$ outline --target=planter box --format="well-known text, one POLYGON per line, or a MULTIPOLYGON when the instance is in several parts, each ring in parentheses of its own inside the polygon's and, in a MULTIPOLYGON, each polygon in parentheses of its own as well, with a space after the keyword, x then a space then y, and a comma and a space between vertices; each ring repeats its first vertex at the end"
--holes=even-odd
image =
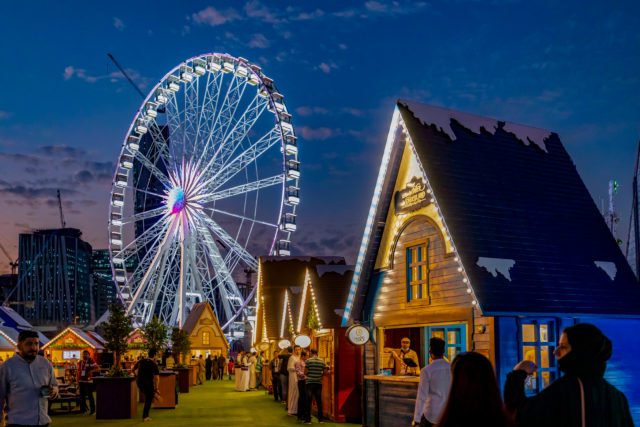
POLYGON ((192 386, 196 386, 197 384, 197 368, 194 366, 190 366, 189 369, 190 373, 191 383, 192 386))
POLYGON ((190 384, 191 384, 190 372, 190 368, 174 368, 178 375, 178 384, 180 393, 189 393, 190 384))
MULTIPOLYGON (((158 409, 174 409, 177 404, 176 382, 178 374, 172 371, 160 371, 159 390, 161 401, 154 401, 151 408, 158 409)), ((145 399, 144 393, 139 391, 139 402, 143 403, 145 399)))
POLYGON ((134 418, 137 413, 137 389, 134 377, 119 377, 115 378, 105 377, 95 377, 94 382, 96 389, 96 419, 127 419, 134 418))

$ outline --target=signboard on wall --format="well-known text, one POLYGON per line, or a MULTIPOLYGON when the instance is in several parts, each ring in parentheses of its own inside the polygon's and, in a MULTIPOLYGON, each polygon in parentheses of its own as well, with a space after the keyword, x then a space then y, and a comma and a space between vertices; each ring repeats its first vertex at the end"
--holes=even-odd
POLYGON ((395 208, 396 214, 410 212, 419 209, 430 204, 430 197, 428 197, 427 188, 425 183, 423 177, 416 177, 414 176, 407 184, 405 188, 396 192, 394 198, 395 208))
POLYGON ((370 338, 370 334, 369 330, 365 326, 359 325, 354 325, 350 327, 346 331, 347 338, 352 344, 357 345, 363 345, 367 343, 370 338))

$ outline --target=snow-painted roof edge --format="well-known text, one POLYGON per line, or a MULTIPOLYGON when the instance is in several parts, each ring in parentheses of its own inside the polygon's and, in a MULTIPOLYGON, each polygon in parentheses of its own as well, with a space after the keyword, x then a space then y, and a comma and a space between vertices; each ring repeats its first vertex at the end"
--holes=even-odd
POLYGON ((310 262, 311 260, 318 259, 323 261, 327 263, 345 263, 345 258, 340 256, 263 256, 259 259, 270 262, 277 261, 293 261, 310 262))
POLYGON ((546 153, 547 151, 545 141, 552 133, 551 131, 526 125, 518 124, 503 120, 479 116, 474 114, 456 111, 445 108, 428 105, 409 100, 399 99, 397 103, 409 109, 417 119, 421 121, 424 125, 434 125, 441 131, 447 134, 452 141, 456 141, 456 137, 451 127, 451 119, 455 120, 463 126, 476 134, 480 134, 483 127, 486 131, 493 134, 498 126, 498 122, 505 122, 503 130, 512 134, 525 145, 529 145, 533 143, 546 153))
POLYGON ((315 268, 319 278, 328 273, 337 273, 341 275, 345 275, 346 273, 354 271, 355 266, 351 265, 316 265, 315 268))

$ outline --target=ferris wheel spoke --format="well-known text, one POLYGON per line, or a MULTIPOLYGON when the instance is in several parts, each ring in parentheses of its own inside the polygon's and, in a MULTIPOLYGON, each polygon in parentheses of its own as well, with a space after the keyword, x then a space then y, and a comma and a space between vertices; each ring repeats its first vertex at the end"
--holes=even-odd
POLYGON ((232 251, 239 255, 243 262, 248 266, 254 269, 257 269, 257 260, 250 254, 232 237, 221 227, 217 223, 207 216, 203 216, 204 221, 210 230, 218 236, 225 246, 227 246, 231 252, 232 251))
POLYGON ((186 154, 185 151, 194 151, 189 145, 193 145, 194 149, 197 136, 199 94, 199 81, 201 80, 196 78, 186 85, 184 100, 185 101, 184 116, 183 148, 182 159, 184 159, 186 154))
POLYGON ((180 159, 179 150, 179 144, 184 138, 184 129, 182 123, 181 115, 176 95, 170 96, 166 105, 166 109, 167 123, 169 135, 169 150, 173 155, 173 159, 180 159))
MULTIPOLYGON (((159 157, 167 171, 170 164, 168 147, 169 147, 168 137, 165 137, 163 133, 164 126, 157 123, 156 119, 153 117, 152 122, 148 128, 148 132, 151 137, 152 142, 156 149, 159 157)), ((147 147, 148 150, 152 147, 147 147)))
POLYGON ((229 132, 225 134, 212 158, 209 169, 214 172, 220 169, 224 163, 241 145, 244 140, 257 121, 265 110, 268 105, 268 100, 256 94, 240 118, 235 122, 233 127, 229 132))
POLYGON ((133 223, 147 219, 153 218, 161 215, 166 214, 167 210, 166 206, 162 206, 151 210, 138 213, 122 219, 120 220, 123 225, 126 224, 133 223))
POLYGON ((136 251, 131 250, 137 246, 142 247, 148 244, 149 241, 153 240, 164 232, 169 225, 167 218, 163 218, 147 229, 135 239, 118 251, 116 253, 116 257, 126 260, 135 255, 136 251))
POLYGON ((176 256, 178 245, 171 245, 170 250, 165 252, 161 261, 160 262, 160 268, 152 290, 152 296, 148 297, 147 299, 150 305, 149 311, 151 314, 155 313, 155 309, 157 302, 161 295, 161 292, 165 294, 163 298, 171 299, 167 293, 171 291, 162 285, 165 283, 165 279, 167 275, 168 266, 171 266, 171 260, 176 256))
POLYGON ((209 231, 203 228, 201 233, 211 262, 216 273, 218 283, 225 314, 228 318, 233 315, 229 300, 229 296, 227 291, 228 287, 232 288, 236 286, 234 281, 217 247, 213 237, 209 231))
POLYGON ((198 132, 196 136, 196 150, 193 152, 206 151, 204 140, 209 134, 212 129, 212 125, 211 118, 214 117, 217 111, 220 89, 224 73, 208 73, 203 102, 202 103, 202 109, 200 113, 198 125, 198 132))
POLYGON ((158 267, 161 255, 165 252, 167 244, 170 240, 175 231, 174 222, 165 235, 156 252, 149 266, 137 287, 135 291, 130 304, 127 310, 127 314, 131 312, 131 311, 139 301, 140 296, 147 286, 152 276, 158 267))
POLYGON ((208 185, 215 182, 214 190, 221 186, 250 164, 256 160, 273 146, 280 141, 280 132, 278 128, 274 128, 266 134, 252 145, 224 166, 211 177, 207 179, 201 184, 199 188, 203 188, 208 185))
POLYGON ((260 179, 260 180, 236 186, 209 194, 205 194, 196 198, 195 201, 203 204, 244 194, 277 185, 282 184, 285 180, 284 173, 267 178, 260 179))
MULTIPOLYGON (((205 153, 213 140, 214 147, 220 145, 231 123, 239 103, 244 93, 246 86, 246 80, 239 77, 234 73, 222 103, 208 137, 205 146, 205 153)), ((214 155, 209 163, 215 159, 215 153, 214 155)))
POLYGON ((268 226, 274 228, 278 228, 278 225, 270 222, 264 221, 259 220, 238 214, 230 212, 216 208, 204 207, 203 209, 209 210, 213 213, 218 213, 236 218, 240 219, 244 221, 249 221, 253 223, 268 226))
POLYGON ((158 179, 166 188, 171 188, 172 186, 170 181, 168 177, 157 167, 155 163, 148 159, 144 154, 139 151, 135 151, 135 159, 139 161, 152 173, 154 177, 158 179))

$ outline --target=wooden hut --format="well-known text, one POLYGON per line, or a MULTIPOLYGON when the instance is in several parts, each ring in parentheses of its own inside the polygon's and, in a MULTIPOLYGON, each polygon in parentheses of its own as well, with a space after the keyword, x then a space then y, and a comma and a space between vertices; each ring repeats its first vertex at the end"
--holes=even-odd
POLYGON ((140 328, 135 328, 129 335, 127 339, 128 349, 126 355, 128 360, 133 362, 137 361, 140 356, 146 356, 147 352, 145 351, 146 339, 143 332, 140 328))
MULTIPOLYGON (((33 326, 15 311, 11 308, 6 306, 0 306, 0 357, 3 362, 14 354, 17 350, 17 344, 20 331, 27 330, 33 330, 33 326)), ((41 347, 49 341, 42 333, 38 331, 38 334, 41 347)))
POLYGON ((205 359, 209 353, 214 356, 222 355, 226 357, 229 349, 229 344, 223 332, 216 316, 213 310, 208 302, 195 303, 185 321, 183 328, 189 335, 191 343, 191 355, 197 358, 202 354, 205 359))
POLYGON ((272 358, 275 351, 278 351, 278 341, 285 339, 292 342, 296 331, 296 321, 293 314, 298 312, 297 308, 309 269, 319 265, 345 265, 344 257, 282 256, 264 256, 259 258, 256 300, 256 324, 253 337, 253 346, 267 352, 268 360, 272 358))
POLYGON ((311 267, 307 267, 302 291, 298 293, 295 303, 296 310, 293 315, 295 322, 295 335, 305 335, 311 338, 310 348, 318 349, 318 356, 323 359, 329 368, 328 374, 323 377, 323 415, 337 422, 359 422, 361 418, 361 384, 362 378, 361 347, 355 346, 347 341, 346 328, 341 327, 342 314, 353 275, 353 266, 345 265, 331 265, 319 264, 311 267))
POLYGON ((91 334, 73 326, 69 326, 43 346, 42 349, 47 357, 52 361, 57 376, 64 376, 70 382, 75 381, 75 375, 76 365, 85 350, 89 351, 91 358, 95 361, 100 361, 100 355, 104 350, 103 338, 91 334))
POLYGON ((388 364, 390 349, 399 348, 401 337, 409 337, 423 367, 428 361, 428 340, 436 335, 446 341, 446 356, 451 360, 458 352, 472 350, 485 354, 494 365, 501 383, 519 359, 528 358, 536 362, 540 369, 526 392, 536 394, 560 375, 552 353, 563 328, 578 322, 592 322, 614 341, 614 353, 605 377, 626 394, 637 423, 640 419, 640 390, 632 378, 640 378, 640 367, 631 360, 640 350, 635 332, 640 326, 640 286, 556 133, 539 129, 428 106, 409 101, 398 101, 390 128, 344 314, 343 326, 359 321, 370 329, 374 339, 365 346, 364 426, 407 426, 411 421, 418 378, 378 375, 388 364))

